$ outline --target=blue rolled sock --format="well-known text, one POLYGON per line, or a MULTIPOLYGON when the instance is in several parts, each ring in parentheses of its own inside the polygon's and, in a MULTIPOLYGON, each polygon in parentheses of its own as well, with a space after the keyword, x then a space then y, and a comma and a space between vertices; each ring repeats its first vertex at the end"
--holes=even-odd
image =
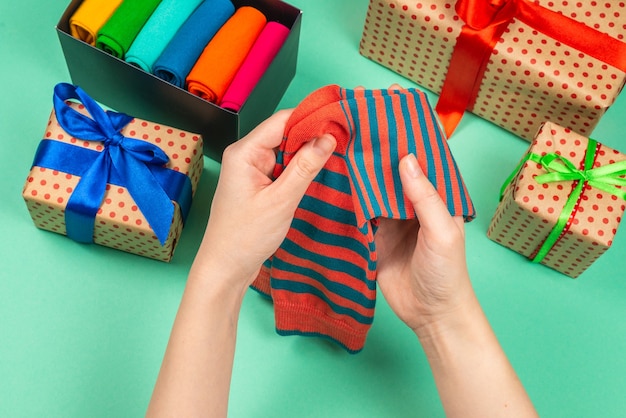
POLYGON ((234 14, 235 8, 230 0, 204 0, 181 27, 153 66, 153 73, 160 78, 179 87, 184 88, 186 77, 208 43, 228 19, 234 14))

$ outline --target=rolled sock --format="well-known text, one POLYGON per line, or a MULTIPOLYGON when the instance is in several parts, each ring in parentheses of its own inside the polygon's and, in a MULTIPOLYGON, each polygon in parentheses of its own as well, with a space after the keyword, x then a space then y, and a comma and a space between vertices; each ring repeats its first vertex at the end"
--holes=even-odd
POLYGON ((123 1, 99 31, 96 40, 96 47, 118 58, 123 59, 128 49, 131 45, 137 35, 159 4, 161 0, 123 0, 123 1))
POLYGON ((320 173, 311 184, 295 213, 294 219, 284 241, 275 253, 263 266, 252 287, 271 297, 274 303, 277 333, 284 335, 321 335, 336 341, 350 352, 357 352, 363 348, 367 333, 373 320, 376 297, 376 269, 377 257, 374 239, 378 217, 404 220, 416 218, 411 202, 403 194, 398 169, 400 159, 410 153, 415 154, 421 167, 444 201, 451 215, 462 215, 467 221, 475 217, 474 207, 426 96, 417 90, 348 90, 333 86, 327 86, 311 94, 294 111, 286 126, 284 138, 279 150, 273 176, 279 177, 301 145, 328 132, 337 139, 337 148, 320 173))
POLYGON ((233 15, 235 8, 230 0, 204 0, 184 23, 153 65, 153 73, 158 77, 181 88, 185 88, 185 79, 205 47, 227 20, 233 15))
POLYGON ((70 32, 72 36, 94 46, 96 43, 96 37, 99 30, 110 17, 121 3, 123 0, 85 0, 78 8, 70 18, 69 23, 70 32))
POLYGON ((284 43, 289 33, 289 28, 277 22, 268 22, 265 26, 249 52, 225 93, 220 105, 222 107, 237 112, 242 106, 258 82, 261 78, 284 43))
POLYGON ((250 6, 244 6, 236 10, 234 14, 222 27, 208 44, 189 73, 186 81, 189 92, 213 103, 219 103, 225 92, 266 23, 266 19, 262 12, 250 6))
POLYGON ((155 10, 137 35, 127 52, 125 56, 125 60, 130 63, 139 67, 145 71, 152 73, 152 69, 155 62, 180 28, 198 6, 202 0, 161 0, 161 2, 155 10))

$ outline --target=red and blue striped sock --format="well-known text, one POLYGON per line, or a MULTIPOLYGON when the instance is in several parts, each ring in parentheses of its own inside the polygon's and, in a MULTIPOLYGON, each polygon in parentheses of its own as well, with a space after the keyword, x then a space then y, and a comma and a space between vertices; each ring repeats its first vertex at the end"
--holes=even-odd
POLYGON ((252 287, 271 298, 274 302, 277 333, 284 335, 316 335, 331 338, 353 353, 361 350, 373 320, 376 297, 376 250, 374 240, 377 218, 412 219, 416 216, 411 204, 403 194, 398 169, 400 159, 410 153, 415 154, 424 172, 437 189, 452 215, 461 215, 470 221, 475 215, 474 208, 435 116, 424 93, 414 89, 402 90, 349 90, 334 86, 327 86, 312 93, 295 110, 287 124, 284 138, 279 150, 274 176, 279 176, 296 152, 304 143, 325 133, 331 133, 337 140, 336 150, 308 189, 297 210, 286 238, 274 255, 266 262, 252 287))

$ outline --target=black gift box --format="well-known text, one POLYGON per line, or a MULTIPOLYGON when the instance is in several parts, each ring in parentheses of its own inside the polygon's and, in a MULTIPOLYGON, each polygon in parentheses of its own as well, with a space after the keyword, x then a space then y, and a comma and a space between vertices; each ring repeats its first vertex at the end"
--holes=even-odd
POLYGON ((116 110, 141 118, 201 134, 204 139, 204 154, 219 161, 225 147, 240 138, 273 113, 292 79, 295 75, 302 13, 299 9, 278 0, 233 0, 235 7, 249 5, 262 11, 269 21, 276 21, 290 28, 290 34, 275 58, 238 113, 223 109, 161 79, 71 36, 69 29, 69 20, 83 0, 72 0, 57 25, 57 31, 72 81, 96 100, 116 110))

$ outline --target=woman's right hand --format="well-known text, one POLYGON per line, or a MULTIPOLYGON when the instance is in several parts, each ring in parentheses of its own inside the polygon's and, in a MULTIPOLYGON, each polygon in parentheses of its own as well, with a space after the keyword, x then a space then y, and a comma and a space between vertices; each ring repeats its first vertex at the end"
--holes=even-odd
POLYGON ((447 417, 537 417, 533 405, 495 336, 472 289, 466 262, 463 218, 451 216, 437 192, 419 167, 414 156, 408 155, 400 161, 400 174, 404 193, 413 205, 418 219, 408 226, 406 222, 382 219, 376 237, 378 251, 378 284, 390 307, 418 336, 432 371, 447 417))
POLYGON ((466 262, 464 232, 464 225, 462 217, 452 217, 439 195, 419 166, 415 156, 409 155, 401 160, 399 168, 404 193, 413 204, 417 219, 410 221, 400 221, 381 218, 379 228, 376 234, 376 242, 378 254, 377 278, 379 286, 389 305, 402 321, 421 337, 441 326, 453 314, 467 305, 477 303, 471 285, 466 262))

